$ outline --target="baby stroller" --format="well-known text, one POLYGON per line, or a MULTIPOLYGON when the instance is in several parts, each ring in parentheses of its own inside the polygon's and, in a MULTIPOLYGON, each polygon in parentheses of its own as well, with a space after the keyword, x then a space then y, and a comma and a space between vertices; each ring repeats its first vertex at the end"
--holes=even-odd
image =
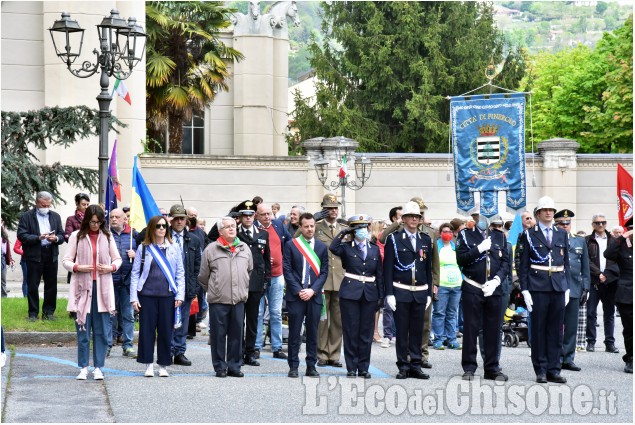
POLYGON ((523 297, 519 288, 514 288, 510 296, 508 307, 505 313, 504 321, 502 326, 503 334, 503 343, 508 347, 517 347, 520 342, 526 341, 529 346, 528 329, 528 312, 523 297))

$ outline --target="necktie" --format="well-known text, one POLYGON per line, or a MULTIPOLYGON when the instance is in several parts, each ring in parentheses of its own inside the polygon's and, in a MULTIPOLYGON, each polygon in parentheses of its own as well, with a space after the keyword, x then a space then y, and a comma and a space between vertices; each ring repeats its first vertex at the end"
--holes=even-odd
POLYGON ((335 226, 333 225, 329 225, 331 233, 331 236, 334 237, 335 235, 335 230, 334 232, 335 226))
POLYGON ((179 246, 181 249, 181 250, 183 249, 181 241, 181 235, 177 233, 178 234, 175 234, 176 241, 179 246))
POLYGON ((366 244, 364 243, 359 243, 358 246, 362 260, 365 260, 366 256, 366 244))
POLYGON ((413 249, 414 250, 416 251, 416 237, 413 233, 411 236, 410 234, 410 238, 413 249))
MULTIPOLYGON (((304 266, 305 272, 303 280, 303 288, 308 288, 310 281, 310 273, 311 267, 308 261, 305 259, 304 263, 305 262, 304 266)), ((310 247, 311 246, 311 242, 309 242, 310 247)))
POLYGON ((246 230, 245 232, 248 237, 251 238, 251 232, 250 230, 246 230))
POLYGON ((551 245, 552 241, 551 230, 553 230, 549 227, 548 226, 545 230, 546 238, 548 244, 551 245))

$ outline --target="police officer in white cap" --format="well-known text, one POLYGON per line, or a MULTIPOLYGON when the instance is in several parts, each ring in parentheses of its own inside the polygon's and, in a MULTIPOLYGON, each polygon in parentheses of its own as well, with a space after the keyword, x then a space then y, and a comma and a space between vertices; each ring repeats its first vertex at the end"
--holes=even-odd
POLYGON ((561 367, 560 355, 562 351, 564 314, 569 295, 568 273, 569 265, 569 244, 566 232, 553 225, 553 220, 556 209, 552 198, 545 196, 538 200, 535 212, 537 224, 524 232, 519 240, 517 249, 520 250, 520 263, 518 271, 520 286, 527 308, 531 316, 531 339, 532 343, 531 358, 538 383, 566 383, 566 379, 560 375, 561 367))

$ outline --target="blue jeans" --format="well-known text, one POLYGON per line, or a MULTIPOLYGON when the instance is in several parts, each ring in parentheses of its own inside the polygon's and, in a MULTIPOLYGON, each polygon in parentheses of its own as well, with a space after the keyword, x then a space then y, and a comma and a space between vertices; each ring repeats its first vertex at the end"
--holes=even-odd
POLYGON ((117 316, 111 316, 111 333, 110 344, 112 347, 112 336, 117 335, 118 334, 117 329, 118 323, 121 325, 122 329, 123 342, 122 347, 124 350, 133 347, 134 329, 134 315, 133 308, 130 302, 130 298, 129 287, 116 283, 114 284, 115 302, 117 312, 117 316))
POLYGON ((383 337, 393 339, 396 333, 395 328, 393 311, 388 305, 385 299, 383 309, 383 317, 382 321, 383 327, 383 337))
POLYGON ((105 361, 106 353, 108 345, 108 335, 111 329, 110 314, 107 312, 102 313, 98 312, 96 281, 93 281, 93 294, 91 302, 91 312, 86 315, 86 322, 84 326, 85 330, 80 330, 79 326, 76 322, 76 328, 78 343, 78 366, 81 368, 88 367, 89 363, 91 332, 93 337, 93 364, 95 368, 103 368, 105 361))
POLYGON ((22 292, 24 297, 26 298, 28 294, 27 275, 27 266, 26 261, 21 261, 20 263, 23 275, 22 292))
POLYGON ((284 277, 282 276, 272 277, 270 287, 264 293, 265 297, 261 298, 258 320, 257 332, 255 346, 257 350, 262 350, 263 342, 263 320, 265 307, 264 302, 266 296, 269 310, 269 327, 271 335, 272 352, 280 351, 282 348, 282 304, 284 289, 284 277))
POLYGON ((186 341, 188 333, 189 322, 190 318, 190 310, 192 299, 185 299, 181 305, 181 310, 182 326, 176 329, 173 329, 172 335, 171 348, 171 354, 174 356, 185 353, 187 346, 186 341))
POLYGON ((456 336, 458 315, 458 307, 461 296, 461 286, 449 287, 439 286, 437 294, 439 299, 433 303, 432 324, 432 331, 434 334, 434 341, 443 341, 447 339, 448 343, 456 342, 456 336))

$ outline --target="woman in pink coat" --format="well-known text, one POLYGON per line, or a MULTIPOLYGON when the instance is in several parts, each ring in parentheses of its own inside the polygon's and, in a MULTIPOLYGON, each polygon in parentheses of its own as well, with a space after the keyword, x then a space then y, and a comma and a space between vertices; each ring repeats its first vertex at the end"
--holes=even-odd
POLYGON ((112 272, 117 270, 122 261, 117 248, 107 228, 103 210, 97 205, 90 205, 87 209, 79 229, 71 234, 67 251, 63 261, 64 267, 72 273, 67 311, 76 313, 76 327, 78 343, 78 365, 81 369, 76 379, 86 381, 88 372, 91 330, 93 334, 93 359, 94 367, 93 376, 95 380, 103 380, 103 373, 101 369, 104 365, 108 344, 108 329, 111 325, 110 315, 115 313, 115 302, 112 272))

